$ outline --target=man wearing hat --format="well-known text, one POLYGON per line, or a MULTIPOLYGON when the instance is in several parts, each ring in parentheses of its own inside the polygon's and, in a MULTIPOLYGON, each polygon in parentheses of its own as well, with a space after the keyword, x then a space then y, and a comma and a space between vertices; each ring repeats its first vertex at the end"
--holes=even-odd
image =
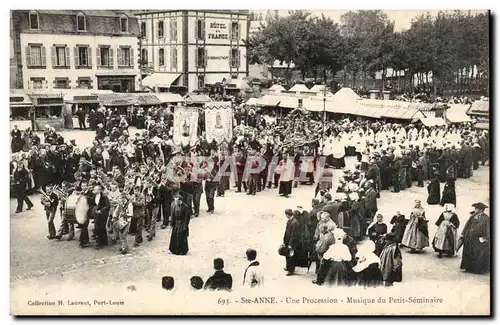
POLYGON ((283 239, 283 243, 282 247, 286 247, 286 256, 285 254, 286 262, 286 266, 284 270, 287 271, 287 276, 293 275, 295 270, 295 263, 294 252, 300 250, 300 227, 299 223, 294 216, 292 209, 286 209, 285 213, 287 220, 286 228, 283 239))
POLYGON ((480 202, 472 205, 475 208, 465 226, 459 239, 458 249, 463 245, 462 259, 460 268, 470 273, 480 274, 487 273, 490 267, 490 217, 484 213, 487 206, 480 202))

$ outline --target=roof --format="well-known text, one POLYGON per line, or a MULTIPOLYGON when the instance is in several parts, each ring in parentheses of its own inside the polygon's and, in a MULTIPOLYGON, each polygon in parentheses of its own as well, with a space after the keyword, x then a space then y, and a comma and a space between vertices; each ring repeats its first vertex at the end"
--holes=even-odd
POLYGON ((160 93, 155 93, 155 95, 161 103, 167 103, 184 102, 184 100, 181 95, 174 93, 167 92, 163 93, 164 92, 160 93))
POLYGON ((114 92, 110 90, 83 89, 68 89, 64 91, 64 101, 72 103, 99 103, 98 98, 97 98, 99 94, 111 94, 114 92), (85 100, 84 97, 89 97, 85 100))
POLYGON ((257 104, 261 106, 277 106, 280 102, 284 96, 269 95, 265 95, 259 99, 257 104))
POLYGON ((11 89, 10 94, 10 107, 28 107, 33 105, 31 98, 27 95, 25 91, 20 89, 11 89))
POLYGON ((258 98, 249 98, 245 104, 248 105, 257 105, 257 104, 259 100, 258 98))
POLYGON ((280 101, 278 105, 280 107, 286 108, 290 108, 294 109, 299 107, 299 99, 301 99, 297 97, 283 96, 279 96, 281 97, 280 101))
POLYGON ((420 105, 414 105, 420 103, 414 103, 401 101, 387 100, 362 99, 356 102, 363 106, 368 106, 373 108, 372 112, 377 114, 381 117, 387 118, 400 119, 410 120, 415 119, 425 118, 425 114, 419 109, 420 105))
POLYGON ((474 127, 478 129, 489 130, 489 123, 482 122, 480 123, 476 123, 475 122, 474 127))
POLYGON ((471 105, 461 104, 450 104, 450 108, 446 111, 445 118, 451 123, 457 123, 470 122, 471 120, 469 116, 466 113, 471 105))
POLYGON ((320 93, 324 92, 325 88, 325 85, 314 85, 310 90, 311 92, 320 93))
POLYGON ((112 94, 99 94, 98 97, 100 102, 105 106, 128 106, 133 105, 137 103, 137 97, 135 94, 125 93, 114 93, 112 94))
POLYGON ((160 100, 157 98, 155 94, 139 93, 137 93, 136 96, 137 96, 137 100, 136 104, 143 105, 157 105, 161 104, 160 100))
POLYGON ((186 94, 188 95, 184 96, 184 101, 188 103, 189 99, 194 103, 200 104, 201 103, 207 103, 212 101, 210 97, 208 95, 202 94, 186 94))
POLYGON ((350 103, 354 102, 359 99, 360 99, 360 96, 355 93, 351 88, 345 87, 343 88, 342 88, 333 95, 335 101, 337 101, 341 103, 350 103))
POLYGON ((291 88, 288 90, 291 92, 312 92, 303 84, 296 84, 291 88))
POLYGON ((489 116, 489 100, 478 100, 474 102, 473 102, 471 106, 467 112, 468 115, 470 115, 489 116))
POLYGON ((142 79, 142 84, 143 86, 152 87, 162 87, 169 88, 171 85, 173 83, 180 77, 181 73, 154 73, 142 79))
POLYGON ((279 92, 287 90, 282 86, 277 84, 274 85, 269 88, 270 91, 279 92))
POLYGON ((46 14, 69 15, 76 15, 82 11, 86 16, 93 17, 118 17, 122 15, 125 15, 129 17, 134 17, 133 11, 129 10, 34 10, 41 14, 46 14))
POLYGON ((446 122, 440 117, 424 117, 426 118, 421 118, 420 120, 424 125, 428 127, 437 126, 445 126, 446 124, 446 122))

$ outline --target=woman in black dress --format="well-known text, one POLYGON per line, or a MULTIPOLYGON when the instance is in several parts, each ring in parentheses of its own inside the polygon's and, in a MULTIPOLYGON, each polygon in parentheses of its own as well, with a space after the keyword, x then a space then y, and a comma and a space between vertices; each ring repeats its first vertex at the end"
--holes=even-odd
POLYGON ((190 210, 188 206, 184 203, 180 195, 178 194, 174 197, 174 201, 171 206, 171 217, 172 231, 169 249, 172 254, 179 255, 186 255, 189 249, 188 244, 189 228, 190 214, 190 210))

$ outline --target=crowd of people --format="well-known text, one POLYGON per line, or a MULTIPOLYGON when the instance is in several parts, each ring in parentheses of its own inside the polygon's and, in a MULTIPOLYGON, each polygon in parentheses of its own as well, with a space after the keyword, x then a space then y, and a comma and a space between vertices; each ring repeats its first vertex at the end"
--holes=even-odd
MULTIPOLYGON (((144 230, 148 241, 155 239, 157 223, 164 229, 171 226, 170 253, 180 255, 188 254, 189 221, 200 215, 200 200, 204 192, 209 214, 215 211, 215 198, 224 196, 225 191, 230 190, 232 179, 237 192, 245 191, 249 196, 276 187, 281 196, 288 198, 295 187, 316 184, 312 212, 301 209, 285 211, 288 220, 283 243, 278 252, 286 258, 286 275, 293 275, 296 267, 309 267, 315 262, 318 284, 346 284, 379 285, 402 281, 401 247, 407 247, 415 253, 430 245, 427 224, 422 206, 417 201, 408 219, 398 212, 392 219, 393 228, 389 233, 382 216, 377 214, 377 202, 381 191, 392 189, 395 194, 415 185, 423 187, 426 180, 430 180, 428 203, 447 206, 437 225, 441 230, 432 243, 437 252, 453 255, 459 245, 456 233, 458 225, 448 204, 456 205, 455 179, 472 177, 474 171, 489 160, 489 142, 487 132, 475 130, 470 124, 430 128, 420 125, 391 123, 371 120, 333 119, 326 123, 298 108, 283 118, 273 120, 255 108, 243 107, 234 111, 234 128, 232 141, 219 143, 206 141, 203 115, 201 113, 196 146, 175 146, 173 139, 173 113, 167 109, 142 110, 144 117, 139 119, 139 126, 146 128, 130 136, 127 118, 115 110, 101 108, 90 126, 96 134, 92 145, 81 149, 74 140, 68 142, 53 129, 46 127, 43 143, 36 132, 12 130, 11 190, 18 202, 16 213, 22 213, 24 201, 30 210, 33 206, 27 195, 31 189, 40 191, 47 218, 49 240, 75 239, 75 227, 80 228, 79 243, 82 248, 89 246, 90 237, 94 238, 98 249, 120 240, 122 254, 129 253, 128 237, 133 234, 135 247, 142 245, 144 230), (356 156, 358 161, 354 171, 345 168, 345 156, 356 156), (333 188, 333 169, 345 169, 337 187, 333 188), (62 218, 61 228, 55 229, 53 221, 59 208, 62 218), (215 162, 207 171, 205 158, 215 162), (246 173, 246 168, 260 169, 258 173, 246 173), (94 226, 91 237, 88 232, 91 222, 94 226), (360 245, 366 237, 370 237, 368 244, 360 245), (228 164, 228 160, 234 163, 234 172, 228 164), (443 195, 440 190, 441 183, 445 183, 443 195)), ((463 233, 464 258, 463 269, 480 273, 486 271, 489 263, 478 269, 477 256, 489 256, 489 251, 479 255, 477 250, 486 251, 487 245, 478 246, 475 240, 480 237, 481 245, 489 240, 489 224, 476 206, 477 212, 471 222, 481 222, 481 234, 478 226, 466 226, 463 233)))

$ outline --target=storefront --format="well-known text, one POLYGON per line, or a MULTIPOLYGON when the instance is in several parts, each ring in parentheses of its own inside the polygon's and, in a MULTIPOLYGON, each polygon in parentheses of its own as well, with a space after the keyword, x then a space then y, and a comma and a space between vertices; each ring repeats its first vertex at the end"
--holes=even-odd
POLYGON ((62 130, 65 125, 64 116, 65 118, 64 106, 65 108, 64 99, 64 95, 61 93, 54 93, 52 94, 28 94, 32 101, 34 106, 34 127, 36 131, 42 130, 47 126, 53 127, 57 130, 62 130))
POLYGON ((133 107, 137 102, 137 98, 136 94, 116 93, 110 94, 98 94, 98 98, 101 105, 108 109, 108 108, 113 110, 116 109, 118 110, 119 114, 126 115, 130 119, 133 107))
POLYGON ((114 92, 121 93, 126 93, 135 91, 135 76, 132 75, 128 76, 97 76, 98 88, 100 90, 110 90, 114 92))

